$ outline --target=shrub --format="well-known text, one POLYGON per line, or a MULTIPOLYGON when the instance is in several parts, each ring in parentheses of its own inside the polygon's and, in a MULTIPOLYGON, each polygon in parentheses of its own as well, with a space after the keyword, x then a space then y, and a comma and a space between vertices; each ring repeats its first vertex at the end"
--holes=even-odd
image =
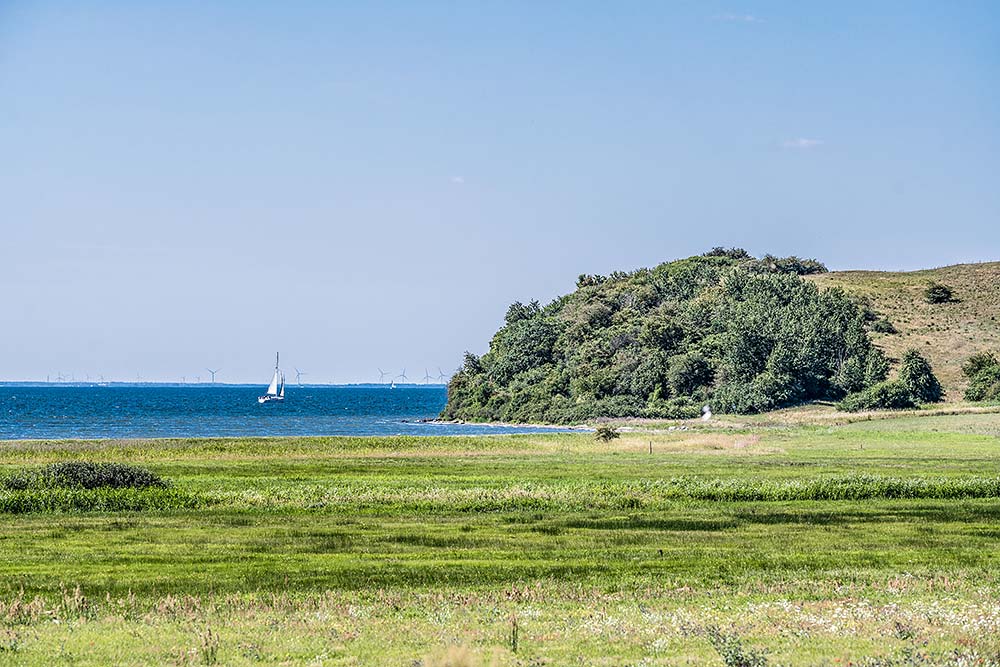
POLYGON ((717 651, 726 667, 766 667, 768 662, 764 652, 744 645, 742 640, 738 635, 723 633, 717 626, 711 626, 706 629, 706 635, 713 647, 717 651))
POLYGON ((128 464, 76 461, 51 464, 39 469, 25 469, 4 477, 0 482, 0 487, 12 490, 22 490, 36 488, 81 488, 86 489, 109 488, 165 488, 169 485, 156 474, 144 468, 128 464))
POLYGON ((932 372, 931 366, 927 359, 914 349, 910 349, 905 352, 902 358, 898 379, 911 393, 918 403, 925 403, 942 401, 943 391, 939 382, 932 372))
POLYGON ((765 255, 760 261, 761 265, 767 270, 780 273, 787 273, 799 275, 808 275, 828 272, 827 267, 823 264, 814 259, 804 259, 794 256, 783 258, 776 257, 772 255, 765 255))
POLYGON ((908 387, 899 381, 886 381, 872 386, 864 390, 849 395, 837 405, 838 410, 853 412, 869 410, 893 410, 911 408, 916 406, 914 398, 908 387))
POLYGON ((722 257, 730 259, 739 260, 749 259, 752 257, 745 249, 736 247, 726 248, 719 246, 713 248, 709 251, 703 254, 704 257, 722 257))
POLYGON ((987 352, 982 352, 972 355, 963 365, 963 372, 971 382, 965 392, 965 400, 976 401, 993 401, 1000 400, 1000 360, 994 354, 987 352))
POLYGON ((992 352, 979 352, 970 356, 962 366, 963 373, 966 377, 971 379, 980 372, 1000 365, 1000 360, 992 352))
POLYGON ((891 334, 895 334, 899 332, 892 323, 886 317, 882 316, 873 320, 870 326, 871 330, 878 333, 891 334))
POLYGON ((933 304, 946 303, 954 300, 952 290, 946 285, 936 282, 931 282, 924 288, 924 298, 927 303, 933 304))
POLYGON ((612 426, 608 424, 604 424, 597 427, 595 431, 595 439, 601 442, 609 442, 612 440, 620 437, 619 432, 612 426))

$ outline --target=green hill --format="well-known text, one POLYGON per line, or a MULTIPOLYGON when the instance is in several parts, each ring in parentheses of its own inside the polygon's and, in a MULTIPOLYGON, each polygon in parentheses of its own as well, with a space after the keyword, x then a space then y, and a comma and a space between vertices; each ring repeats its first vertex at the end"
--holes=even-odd
POLYGON ((845 271, 807 276, 808 280, 823 288, 840 287, 849 294, 867 299, 874 310, 884 315, 898 332, 893 334, 872 332, 873 341, 891 357, 898 358, 906 348, 917 348, 928 357, 946 392, 946 401, 960 401, 966 383, 961 371, 961 364, 973 353, 984 350, 1000 351, 1000 262, 964 264, 911 272, 845 271), (954 301, 935 304, 926 303, 923 292, 929 282, 938 282, 950 287, 954 295, 954 301))
POLYGON ((868 334, 875 317, 841 290, 820 289, 798 275, 826 271, 814 260, 768 257, 758 260, 738 249, 715 249, 711 253, 632 272, 601 276, 581 275, 574 292, 545 305, 514 303, 482 359, 468 353, 463 369, 451 380, 444 418, 478 421, 528 421, 573 422, 602 417, 640 417, 669 418, 698 416, 706 401, 719 412, 754 413, 819 399, 835 400, 884 380, 890 367, 883 353, 872 344, 868 334))
POLYGON ((757 413, 817 400, 837 400, 875 385, 874 394, 907 401, 899 384, 880 385, 906 349, 915 349, 929 360, 950 401, 960 400, 965 385, 960 366, 975 351, 1000 349, 1000 263, 963 265, 906 273, 849 271, 829 273, 818 261, 795 258, 753 258, 740 249, 716 249, 705 255, 665 263, 653 268, 604 276, 580 275, 576 290, 546 305, 514 303, 483 357, 467 354, 464 366, 452 379, 443 418, 473 421, 544 422, 577 422, 604 417, 688 418, 698 416, 704 403, 721 413, 757 413), (924 290, 934 281, 952 289, 952 301, 928 304, 924 290))

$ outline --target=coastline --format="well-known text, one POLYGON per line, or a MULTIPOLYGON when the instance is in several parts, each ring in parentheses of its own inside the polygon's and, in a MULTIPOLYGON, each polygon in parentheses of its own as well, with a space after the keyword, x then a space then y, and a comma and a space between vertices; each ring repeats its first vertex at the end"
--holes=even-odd
POLYGON ((506 428, 543 429, 557 431, 577 431, 586 432, 595 430, 594 426, 584 425, 566 425, 535 423, 484 422, 473 422, 462 420, 452 420, 429 419, 418 422, 428 424, 441 425, 472 426, 506 428))

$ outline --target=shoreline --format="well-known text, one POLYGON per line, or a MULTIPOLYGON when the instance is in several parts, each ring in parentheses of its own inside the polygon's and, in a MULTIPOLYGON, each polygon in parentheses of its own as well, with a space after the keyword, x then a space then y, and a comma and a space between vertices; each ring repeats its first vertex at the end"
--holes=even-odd
POLYGON ((461 420, 449 420, 429 419, 427 420, 421 420, 416 423, 421 423, 439 425, 472 426, 507 428, 520 428, 541 429, 563 431, 579 431, 583 432, 594 431, 594 427, 586 425, 566 425, 535 423, 482 422, 473 422, 461 420))

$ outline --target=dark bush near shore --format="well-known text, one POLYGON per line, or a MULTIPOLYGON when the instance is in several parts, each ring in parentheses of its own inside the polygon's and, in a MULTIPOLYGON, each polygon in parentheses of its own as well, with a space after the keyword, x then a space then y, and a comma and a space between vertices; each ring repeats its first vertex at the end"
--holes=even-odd
POLYGON ((19 490, 43 488, 78 488, 87 489, 110 488, 166 488, 169 483, 148 469, 128 464, 76 461, 51 464, 37 469, 24 469, 0 478, 0 488, 11 490, 19 490))

